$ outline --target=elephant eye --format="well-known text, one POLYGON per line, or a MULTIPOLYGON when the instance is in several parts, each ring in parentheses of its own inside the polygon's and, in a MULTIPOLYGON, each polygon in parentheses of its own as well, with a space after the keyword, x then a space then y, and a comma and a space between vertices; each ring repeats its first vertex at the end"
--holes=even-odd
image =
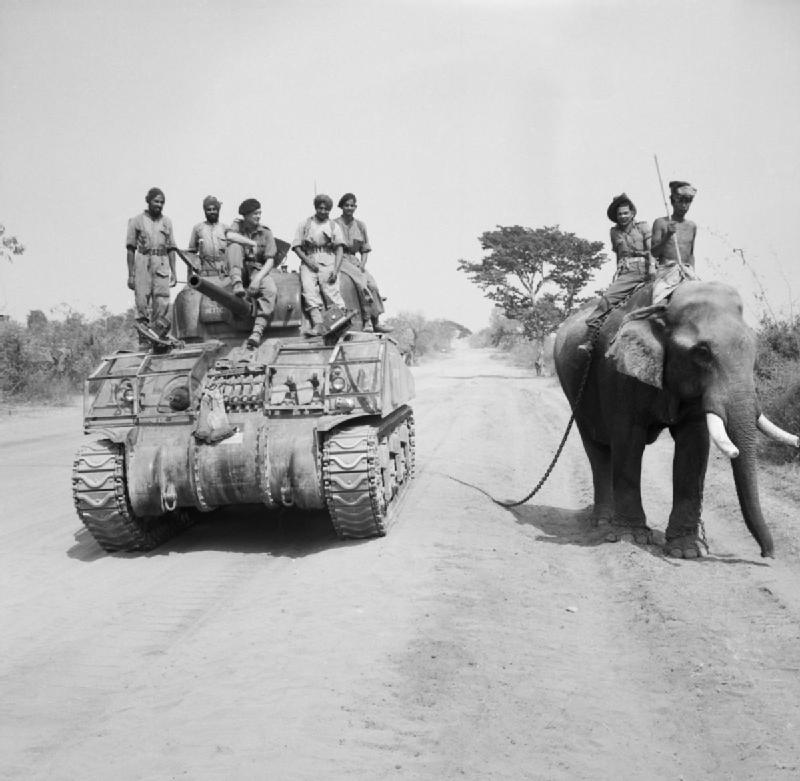
POLYGON ((707 362, 712 360, 713 354, 710 346, 705 342, 698 342, 692 349, 692 354, 696 359, 707 362))

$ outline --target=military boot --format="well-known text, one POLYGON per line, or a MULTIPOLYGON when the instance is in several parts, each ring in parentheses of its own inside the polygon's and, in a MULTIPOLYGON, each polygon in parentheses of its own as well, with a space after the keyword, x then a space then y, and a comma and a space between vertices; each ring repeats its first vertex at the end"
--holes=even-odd
POLYGON ((264 329, 264 325, 259 323, 257 321, 249 337, 247 338, 246 345, 249 349, 256 349, 260 346, 264 329))
POLYGON ((324 325, 323 327, 322 314, 318 308, 313 308, 308 310, 308 316, 311 321, 311 328, 305 331, 304 334, 307 337, 311 337, 323 334, 324 325))
POLYGON ((372 329, 374 333, 390 333, 394 331, 391 327, 382 325, 379 322, 378 317, 372 317, 371 320, 372 325, 372 329))

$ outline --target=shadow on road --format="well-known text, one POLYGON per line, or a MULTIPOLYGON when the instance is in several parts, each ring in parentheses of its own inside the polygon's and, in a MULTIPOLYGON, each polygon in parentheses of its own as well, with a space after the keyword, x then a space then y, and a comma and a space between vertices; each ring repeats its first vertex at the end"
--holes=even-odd
MULTIPOLYGON (((553 544, 589 547, 611 544, 606 538, 608 527, 597 527, 592 520, 592 505, 579 509, 569 509, 544 505, 524 505, 508 509, 518 524, 532 526, 542 533, 535 538, 539 541, 553 544)), ((650 545, 631 541, 632 544, 658 558, 665 558, 661 547, 664 541, 662 532, 654 531, 655 543, 650 545)))
MULTIPOLYGON (((573 545, 586 547, 607 544, 614 544, 605 539, 609 530, 608 526, 597 527, 592 521, 592 505, 576 510, 540 505, 523 505, 509 510, 518 524, 533 526, 543 532, 535 538, 543 542, 564 545, 573 545)), ((680 566, 681 559, 674 559, 666 556, 663 549, 666 540, 662 531, 653 529, 654 542, 650 544, 639 543, 629 540, 631 544, 673 566, 680 566)), ((692 563, 706 563, 762 566, 770 566, 759 560, 739 558, 730 554, 714 553, 712 544, 711 554, 698 559, 692 559, 692 563)))
POLYGON ((122 559, 193 553, 201 551, 216 551, 266 555, 274 557, 302 558, 335 547, 365 544, 372 540, 341 540, 337 538, 327 513, 321 511, 303 512, 295 510, 275 511, 270 512, 256 506, 220 510, 200 515, 197 523, 151 552, 105 553, 85 528, 75 533, 75 544, 66 552, 70 558, 89 563, 108 556, 122 559))

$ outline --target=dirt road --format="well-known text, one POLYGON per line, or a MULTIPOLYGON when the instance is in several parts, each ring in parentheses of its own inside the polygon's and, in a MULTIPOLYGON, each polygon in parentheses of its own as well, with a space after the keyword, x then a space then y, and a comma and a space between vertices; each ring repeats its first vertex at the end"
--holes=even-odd
MULTIPOLYGON (((728 465, 712 454, 704 514, 712 555, 702 562, 665 559, 656 547, 600 543, 583 510, 592 499, 588 466, 575 433, 537 502, 509 512, 493 504, 470 483, 505 499, 523 496, 543 472, 563 432, 568 409, 556 382, 510 366, 490 352, 460 348, 450 356, 416 369, 418 474, 399 519, 384 540, 340 543, 320 516, 274 522, 261 516, 209 518, 151 555, 105 555, 82 529, 71 505, 70 472, 73 453, 82 440, 79 408, 4 415, 0 425, 0 588, 0 778, 37 779, 794 779, 800 775, 800 522, 797 490, 762 472, 762 501, 776 540, 777 560, 765 562, 743 526, 728 465)), ((671 444, 663 437, 645 457, 646 505, 651 525, 664 530, 671 497, 671 444)))

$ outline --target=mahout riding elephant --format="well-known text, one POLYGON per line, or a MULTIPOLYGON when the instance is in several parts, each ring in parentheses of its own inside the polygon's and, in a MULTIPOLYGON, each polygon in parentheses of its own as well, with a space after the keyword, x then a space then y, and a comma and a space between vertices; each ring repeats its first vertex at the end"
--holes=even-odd
POLYGON ((756 336, 743 320, 741 298, 734 288, 719 282, 685 281, 675 290, 662 315, 630 320, 619 330, 624 314, 649 303, 652 291, 650 284, 637 291, 623 307, 612 313, 600 331, 595 348, 589 355, 578 347, 586 337, 585 318, 593 305, 588 305, 561 324, 553 350, 557 374, 571 406, 594 476, 594 522, 610 526, 607 540, 629 535, 638 542, 653 542, 641 502, 641 467, 645 445, 653 443, 665 427, 674 439, 673 502, 665 535, 665 551, 669 556, 695 558, 708 552, 698 536, 710 440, 731 459, 734 480, 745 524, 760 547, 762 557, 773 557, 773 541, 760 507, 756 469, 756 430, 798 448, 799 438, 780 429, 759 413, 753 374, 756 349, 756 336), (590 361, 584 394, 577 401, 580 384, 590 361))

